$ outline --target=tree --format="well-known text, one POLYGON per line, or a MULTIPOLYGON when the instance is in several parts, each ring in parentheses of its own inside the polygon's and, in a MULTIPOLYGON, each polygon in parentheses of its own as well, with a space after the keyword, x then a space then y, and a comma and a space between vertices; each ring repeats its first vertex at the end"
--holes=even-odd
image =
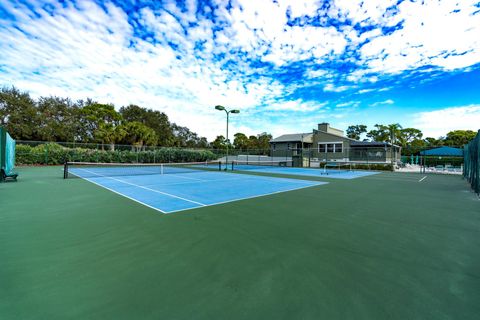
POLYGON ((119 113, 121 114, 123 119, 128 122, 139 122, 145 124, 146 118, 147 110, 136 105, 131 104, 126 107, 122 107, 119 109, 119 113))
POLYGON ((369 137, 372 141, 383 142, 387 142, 395 144, 401 135, 400 131, 402 128, 401 124, 395 123, 396 124, 384 125, 376 124, 374 127, 377 129, 372 130, 367 133, 367 137, 369 137))
POLYGON ((371 130, 367 133, 367 137, 371 139, 371 141, 382 142, 387 142, 389 139, 389 130, 387 126, 378 124, 374 124, 376 125, 374 126, 376 129, 371 130))
POLYGON ((95 137, 102 142, 102 149, 104 148, 103 144, 110 144, 110 150, 114 151, 115 143, 121 141, 126 135, 123 127, 109 123, 100 123, 99 127, 95 133, 95 137))
POLYGON ((170 146, 174 145, 175 141, 173 132, 175 128, 169 121, 168 117, 165 113, 158 111, 150 109, 143 108, 136 105, 129 105, 129 106, 120 108, 120 113, 123 117, 123 119, 129 122, 135 121, 140 122, 153 129, 158 137, 158 144, 162 146, 170 146))
POLYGON ((404 128, 399 130, 398 135, 398 141, 402 147, 412 144, 415 140, 417 145, 422 141, 423 134, 421 130, 413 128, 404 128))
POLYGON ((424 139, 426 145, 429 146, 433 147, 436 146, 442 146, 443 144, 443 140, 439 139, 436 139, 432 137, 428 137, 424 139))
POLYGON ((202 137, 200 137, 197 143, 197 147, 200 148, 208 148, 210 145, 207 139, 208 138, 202 137))
POLYGON ((265 150, 269 150, 270 146, 270 140, 272 140, 272 135, 265 132, 263 132, 257 136, 257 145, 258 149, 265 150))
POLYGON ((157 137, 154 130, 148 127, 142 123, 136 121, 132 121, 122 125, 120 130, 124 136, 123 141, 127 142, 126 143, 138 148, 143 148, 147 145, 156 145, 157 141, 157 137))
POLYGON ((244 150, 248 149, 249 144, 249 140, 247 136, 245 134, 241 133, 236 133, 234 136, 234 140, 233 144, 235 149, 240 149, 244 150))
POLYGON ((38 116, 38 129, 37 136, 39 140, 50 141, 74 141, 75 139, 74 123, 78 120, 74 117, 78 114, 75 106, 69 99, 51 96, 52 97, 40 97, 37 102, 38 116))
POLYGON ((387 126, 388 130, 388 136, 387 142, 389 142, 393 144, 397 144, 398 142, 398 138, 401 137, 401 133, 402 127, 400 124, 396 123, 395 124, 391 124, 387 126))
POLYGON ((257 136, 253 135, 250 135, 248 139, 248 149, 258 149, 258 140, 257 136))
POLYGON ((91 141, 105 143, 111 143, 112 136, 116 126, 120 124, 121 116, 115 109, 113 105, 107 104, 92 103, 82 108, 81 111, 82 118, 81 120, 86 131, 87 138, 91 141))
POLYGON ((196 141, 197 138, 198 140, 198 136, 189 129, 189 128, 177 125, 174 123, 172 126, 173 130, 174 142, 174 146, 181 147, 195 147, 196 141))
POLYGON ((222 135, 218 135, 214 141, 213 141, 211 145, 212 145, 213 149, 226 149, 227 147, 227 142, 224 136, 222 135))
POLYGON ((365 125, 351 125, 353 126, 349 126, 346 131, 347 133, 347 137, 352 138, 350 139, 360 140, 361 136, 363 133, 367 133, 367 126, 365 125))
POLYGON ((459 147, 464 145, 468 143, 470 141, 476 136, 476 132, 469 130, 455 130, 447 133, 446 137, 444 139, 444 144, 450 146, 455 146, 459 147))
POLYGON ((14 139, 23 140, 30 140, 37 139, 38 115, 34 100, 30 96, 27 92, 21 92, 14 87, 10 88, 3 87, 0 91, 0 123, 11 135, 14 139))

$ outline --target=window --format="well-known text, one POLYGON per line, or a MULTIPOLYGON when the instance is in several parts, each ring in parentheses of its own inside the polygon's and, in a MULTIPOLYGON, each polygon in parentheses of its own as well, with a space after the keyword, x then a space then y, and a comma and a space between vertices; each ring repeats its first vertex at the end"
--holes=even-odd
POLYGON ((319 153, 323 153, 327 152, 328 153, 342 153, 343 151, 343 143, 333 142, 335 143, 319 143, 318 146, 318 151, 319 153))
POLYGON ((273 143, 273 151, 277 150, 276 149, 276 143, 273 143))

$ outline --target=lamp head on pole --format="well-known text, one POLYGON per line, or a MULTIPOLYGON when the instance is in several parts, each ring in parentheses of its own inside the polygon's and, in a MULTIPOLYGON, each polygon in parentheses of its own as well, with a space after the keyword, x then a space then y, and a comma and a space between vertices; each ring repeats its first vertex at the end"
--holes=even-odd
POLYGON ((221 106, 222 105, 218 105, 214 107, 216 108, 214 109, 224 111, 226 110, 225 107, 221 106))
POLYGON ((230 113, 236 114, 240 113, 240 110, 238 110, 234 109, 236 110, 231 110, 230 113))

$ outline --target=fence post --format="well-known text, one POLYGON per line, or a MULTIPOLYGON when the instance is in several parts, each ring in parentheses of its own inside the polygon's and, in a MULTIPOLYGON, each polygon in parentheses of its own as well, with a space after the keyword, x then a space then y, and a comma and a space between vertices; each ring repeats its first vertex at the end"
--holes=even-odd
POLYGON ((48 165, 48 144, 45 144, 45 165, 48 165))

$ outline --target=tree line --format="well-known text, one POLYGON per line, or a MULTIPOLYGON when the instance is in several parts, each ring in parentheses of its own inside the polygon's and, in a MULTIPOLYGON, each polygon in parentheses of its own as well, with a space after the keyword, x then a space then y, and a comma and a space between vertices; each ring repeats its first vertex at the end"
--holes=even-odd
MULTIPOLYGON (((166 114, 160 111, 149 109, 134 105, 122 106, 117 112, 113 104, 103 104, 90 99, 73 101, 72 99, 52 96, 33 99, 28 92, 23 92, 14 87, 2 87, 0 91, 0 126, 4 126, 14 139, 55 142, 96 143, 113 147, 116 143, 140 147, 149 146, 226 149, 227 147, 241 150, 254 149, 268 150, 272 135, 265 133, 248 136, 242 133, 235 133, 233 143, 220 134, 211 142, 188 129, 171 122, 166 114)), ((424 137, 421 130, 409 127, 405 128, 397 123, 387 125, 377 124, 370 131, 364 124, 348 126, 346 133, 349 138, 360 140, 363 135, 366 140, 394 143, 401 146, 417 148, 443 146, 462 146, 475 137, 476 132, 468 130, 455 130, 440 138, 424 137)))
POLYGON ((28 92, 23 92, 14 87, 2 87, 0 91, 0 124, 11 134, 14 139, 23 140, 57 142, 94 143, 108 145, 113 149, 115 144, 122 144, 140 147, 151 146, 197 148, 211 148, 224 149, 228 146, 238 148, 268 149, 268 142, 272 136, 265 133, 260 135, 247 137, 241 133, 236 133, 234 143, 227 142, 224 136, 219 136, 211 143, 205 138, 185 127, 172 123, 164 112, 145 108, 135 105, 123 106, 117 111, 114 105, 99 103, 91 99, 73 101, 72 99, 53 96, 43 97, 34 100, 28 92))
POLYGON ((362 135, 366 136, 365 141, 371 141, 384 142, 396 144, 406 148, 410 147, 417 148, 431 147, 450 146, 461 147, 470 141, 476 136, 476 132, 469 130, 456 130, 448 132, 445 136, 439 138, 427 137, 424 138, 421 130, 414 128, 403 128, 400 124, 396 123, 387 125, 377 124, 369 131, 366 125, 352 125, 348 127, 346 131, 347 137, 357 140, 361 139, 362 135))
POLYGON ((229 141, 222 135, 217 136, 215 140, 211 144, 212 148, 217 149, 226 149, 227 147, 240 150, 269 150, 270 146, 269 142, 272 138, 272 135, 265 132, 258 135, 252 135, 248 136, 243 133, 238 133, 234 134, 233 144, 229 141))

